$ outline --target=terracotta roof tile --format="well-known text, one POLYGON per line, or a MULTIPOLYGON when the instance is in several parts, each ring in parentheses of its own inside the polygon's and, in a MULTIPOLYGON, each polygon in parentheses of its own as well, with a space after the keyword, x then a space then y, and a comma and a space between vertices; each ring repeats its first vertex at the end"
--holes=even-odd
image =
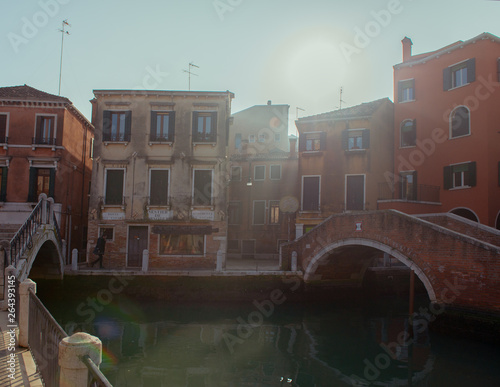
POLYGON ((55 95, 47 93, 29 86, 25 84, 25 85, 20 86, 0 87, 0 99, 4 100, 27 101, 46 101, 68 103, 72 103, 68 98, 55 95))
POLYGON ((298 118, 298 122, 302 122, 322 120, 340 120, 349 118, 360 117, 368 117, 372 116, 381 105, 391 101, 387 98, 381 99, 346 108, 311 116, 298 118))

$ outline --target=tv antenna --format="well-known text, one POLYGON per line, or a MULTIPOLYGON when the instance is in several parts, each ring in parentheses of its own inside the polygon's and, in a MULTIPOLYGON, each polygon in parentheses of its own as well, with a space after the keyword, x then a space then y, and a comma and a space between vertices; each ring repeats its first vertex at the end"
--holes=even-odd
POLYGON ((296 118, 298 121, 299 109, 300 111, 304 111, 306 110, 299 107, 296 107, 296 118))
POLYGON ((70 27, 72 26, 68 23, 67 19, 66 19, 62 21, 62 29, 59 30, 62 34, 61 48, 60 67, 59 82, 58 95, 60 95, 61 87, 62 68, 63 56, 63 50, 64 36, 66 35, 70 35, 68 31, 64 30, 66 26, 70 27))
POLYGON ((196 65, 191 62, 189 64, 188 70, 184 70, 182 71, 188 73, 188 82, 189 87, 188 89, 190 92, 191 84, 191 75, 199 76, 191 71, 192 67, 198 68, 200 67, 196 65))
POLYGON ((342 108, 342 102, 346 102, 344 101, 343 101, 342 97, 343 91, 343 87, 340 88, 339 105, 339 110, 343 109, 342 108))

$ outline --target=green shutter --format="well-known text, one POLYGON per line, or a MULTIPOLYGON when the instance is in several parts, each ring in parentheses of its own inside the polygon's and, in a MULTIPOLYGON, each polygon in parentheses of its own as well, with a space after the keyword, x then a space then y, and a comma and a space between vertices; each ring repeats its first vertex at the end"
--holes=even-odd
POLYGON ((169 113, 169 128, 168 139, 173 142, 175 137, 175 112, 173 111, 169 113))
POLYGON ((2 176, 1 181, 0 196, 0 200, 1 202, 5 202, 6 201, 7 185, 7 180, 8 168, 6 167, 2 167, 2 176))
POLYGON ((451 68, 447 67, 448 68, 443 69, 443 90, 446 91, 450 89, 451 89, 451 83, 452 79, 451 72, 451 68))
POLYGON ((193 141, 197 141, 198 134, 197 130, 198 112, 193 112, 192 119, 192 133, 193 141))
POLYGON ((452 171, 452 167, 450 166, 445 166, 443 172, 444 179, 443 182, 443 188, 446 190, 448 190, 452 188, 453 186, 452 171))
POLYGON ((474 82, 475 80, 475 63, 475 58, 472 58, 467 61, 467 82, 470 83, 474 82))
POLYGON ((321 132, 320 135, 320 150, 326 150, 326 132, 321 132))
POLYGON ((150 140, 156 140, 157 126, 157 112, 153 111, 151 111, 151 116, 150 135, 150 140))
POLYGON ((37 188, 37 177, 38 173, 36 168, 30 167, 29 178, 29 189, 27 202, 36 202, 37 200, 36 196, 37 188))
POLYGON ((111 130, 111 111, 105 110, 103 113, 102 137, 103 142, 104 141, 108 141, 110 140, 111 130))
POLYGON ((51 197, 55 199, 54 194, 55 196, 55 180, 56 170, 55 168, 51 168, 50 171, 49 190, 48 198, 49 197, 51 197))
POLYGON ((211 131, 211 138, 213 142, 216 142, 217 134, 217 112, 212 112, 211 115, 211 126, 212 124, 211 131))
POLYGON ((126 142, 130 142, 131 140, 131 111, 127 111, 125 117, 125 140, 126 142))
POLYGON ((362 145, 363 149, 369 149, 370 147, 370 133, 369 129, 365 129, 362 133, 362 145))
POLYGON ((348 150, 349 144, 349 134, 347 129, 346 129, 342 131, 342 136, 341 141, 342 149, 347 150, 348 150))
POLYGON ((477 179, 476 176, 476 162, 471 162, 468 164, 469 178, 469 186, 473 187, 476 186, 477 179))

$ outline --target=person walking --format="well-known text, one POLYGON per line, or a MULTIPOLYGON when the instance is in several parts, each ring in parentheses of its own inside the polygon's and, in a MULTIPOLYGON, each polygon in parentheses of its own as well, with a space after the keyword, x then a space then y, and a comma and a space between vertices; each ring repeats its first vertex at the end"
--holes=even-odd
POLYGON ((103 257, 105 250, 106 240, 107 238, 105 234, 103 233, 98 239, 94 250, 94 254, 98 255, 98 258, 91 263, 91 267, 93 267, 98 261, 102 270, 103 266, 103 257))

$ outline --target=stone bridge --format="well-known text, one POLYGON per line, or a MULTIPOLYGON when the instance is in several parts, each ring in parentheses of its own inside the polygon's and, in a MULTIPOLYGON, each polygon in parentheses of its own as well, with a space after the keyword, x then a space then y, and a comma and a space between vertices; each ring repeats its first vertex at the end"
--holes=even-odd
POLYGON ((366 269, 378 258, 386 254, 396 259, 414 271, 425 287, 430 299, 434 303, 472 310, 500 313, 500 231, 448 214, 413 216, 393 210, 339 214, 332 216, 295 241, 282 245, 281 254, 282 265, 288 269, 296 253, 298 270, 302 270, 306 283, 328 279, 340 285, 354 285, 361 286, 366 269))

